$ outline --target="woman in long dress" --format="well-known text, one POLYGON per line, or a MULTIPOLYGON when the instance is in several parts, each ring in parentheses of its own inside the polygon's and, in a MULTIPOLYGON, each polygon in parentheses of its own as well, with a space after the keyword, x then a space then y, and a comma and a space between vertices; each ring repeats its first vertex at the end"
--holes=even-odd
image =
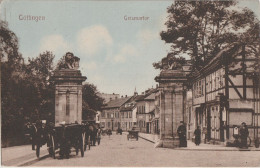
POLYGON ((195 144, 198 146, 200 144, 201 140, 201 131, 199 125, 195 131, 194 130, 195 138, 195 144))

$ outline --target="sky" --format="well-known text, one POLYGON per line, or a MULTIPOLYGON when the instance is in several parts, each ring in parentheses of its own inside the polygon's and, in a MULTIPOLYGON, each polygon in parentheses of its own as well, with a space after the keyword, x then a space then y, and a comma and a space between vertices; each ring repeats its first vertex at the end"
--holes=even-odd
MULTIPOLYGON (((100 92, 107 93, 116 93, 122 95, 133 95, 135 88, 139 94, 149 88, 156 87, 156 83, 154 78, 161 72, 153 68, 152 63, 160 61, 170 50, 170 45, 161 40, 159 33, 166 28, 164 24, 167 20, 166 8, 174 2, 172 1, 107 1, 99 1, 69 0, 63 1, 59 0, 53 1, 43 1, 39 0, 33 1, 28 1, 24 0, 16 1, 5 0, 1 3, 0 10, 0 18, 7 21, 10 29, 16 34, 19 40, 19 50, 25 59, 36 57, 41 53, 47 50, 52 51, 55 56, 55 64, 66 52, 70 51, 80 58, 80 68, 82 75, 87 76, 87 82, 95 84, 100 92), (40 16, 45 17, 45 20, 28 20, 22 19, 27 16, 40 16), (126 20, 125 17, 144 17, 150 17, 146 20, 126 20)), ((240 7, 248 7, 254 11, 260 20, 259 0, 240 1, 240 7)))

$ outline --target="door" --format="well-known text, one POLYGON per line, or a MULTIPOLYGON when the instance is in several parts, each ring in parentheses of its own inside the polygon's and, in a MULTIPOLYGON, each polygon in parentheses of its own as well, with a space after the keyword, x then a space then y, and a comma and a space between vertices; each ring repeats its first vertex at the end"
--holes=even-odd
POLYGON ((211 139, 211 117, 210 108, 207 108, 207 140, 210 141, 211 139))
POLYGON ((146 123, 146 133, 149 133, 149 123, 146 123))

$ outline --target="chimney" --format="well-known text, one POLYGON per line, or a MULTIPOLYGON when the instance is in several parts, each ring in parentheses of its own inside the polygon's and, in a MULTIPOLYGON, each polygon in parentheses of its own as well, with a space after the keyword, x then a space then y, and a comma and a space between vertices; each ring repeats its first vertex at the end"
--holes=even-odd
POLYGON ((123 98, 123 96, 120 97, 123 98))
POLYGON ((127 97, 127 95, 124 96, 127 97))

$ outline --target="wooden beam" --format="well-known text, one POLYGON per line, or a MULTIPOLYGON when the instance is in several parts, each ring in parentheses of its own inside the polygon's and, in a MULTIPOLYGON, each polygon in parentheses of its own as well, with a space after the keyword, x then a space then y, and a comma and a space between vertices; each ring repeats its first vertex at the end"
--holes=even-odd
POLYGON ((246 71, 245 56, 245 45, 243 45, 242 48, 242 66, 243 80, 243 99, 246 99, 246 73, 245 75, 246 71))
POLYGON ((227 78, 230 83, 235 90, 238 95, 240 98, 240 99, 244 99, 243 98, 239 91, 232 81, 228 76, 227 74, 227 78))

